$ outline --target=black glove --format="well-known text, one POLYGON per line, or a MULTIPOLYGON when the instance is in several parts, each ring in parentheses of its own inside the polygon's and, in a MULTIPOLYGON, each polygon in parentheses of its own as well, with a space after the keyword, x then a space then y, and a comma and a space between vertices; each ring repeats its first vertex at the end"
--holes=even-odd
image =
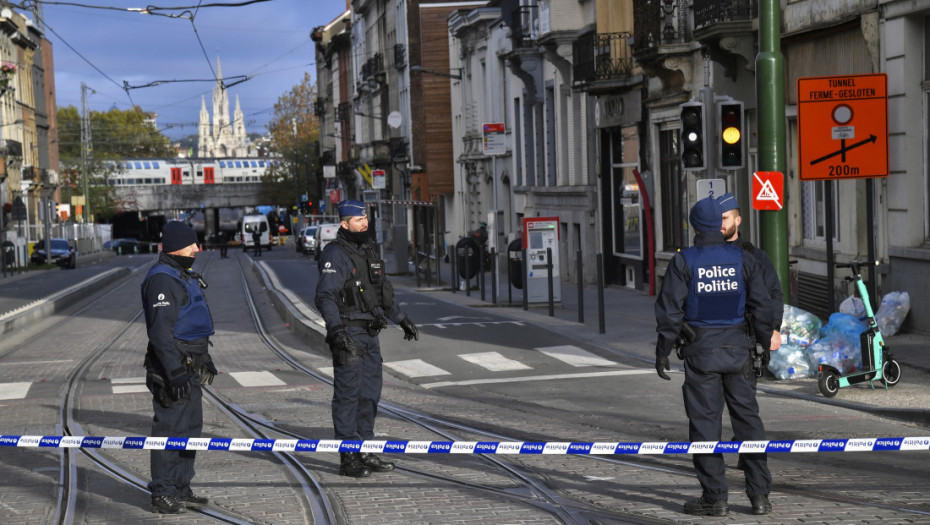
POLYGON ((217 369, 212 361, 208 361, 202 365, 200 372, 201 375, 200 380, 200 385, 211 385, 215 377, 218 373, 217 369))
POLYGON ((190 379, 188 373, 185 371, 169 380, 167 388, 170 396, 173 401, 177 401, 182 399, 189 398, 191 390, 190 379))
POLYGON ((331 337, 330 348, 334 358, 335 363, 340 366, 347 364, 354 364, 359 360, 362 355, 362 350, 351 338, 348 334, 345 329, 340 329, 333 333, 331 337))
POLYGON ((770 361, 771 355, 771 351, 764 348, 762 348, 761 361, 762 369, 762 373, 764 376, 764 372, 767 368, 770 361))
POLYGON ((668 356, 656 356, 655 366, 656 370, 660 378, 667 380, 672 379, 665 372, 666 370, 670 370, 669 360, 668 356))
POLYGON ((418 340, 418 331, 415 325, 409 318, 406 318, 399 323, 405 334, 403 338, 407 341, 414 340, 418 340))

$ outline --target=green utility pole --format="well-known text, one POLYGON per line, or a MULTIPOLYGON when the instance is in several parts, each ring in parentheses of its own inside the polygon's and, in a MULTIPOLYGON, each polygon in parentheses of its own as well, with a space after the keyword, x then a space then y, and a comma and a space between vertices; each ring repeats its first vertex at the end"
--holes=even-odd
MULTIPOLYGON (((780 13, 779 0, 759 0, 759 53, 755 61, 757 77, 759 170, 786 173, 787 163, 785 129, 784 59, 780 49, 780 13)), ((772 261, 779 277, 786 300, 790 297, 789 292, 787 240, 787 212, 784 208, 778 211, 761 211, 762 246, 772 261)))

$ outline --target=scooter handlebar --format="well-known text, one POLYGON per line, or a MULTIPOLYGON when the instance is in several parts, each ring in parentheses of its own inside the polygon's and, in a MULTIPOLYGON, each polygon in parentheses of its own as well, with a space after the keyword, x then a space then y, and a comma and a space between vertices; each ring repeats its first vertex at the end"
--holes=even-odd
MULTIPOLYGON (((866 266, 870 263, 866 261, 861 261, 855 260, 857 261, 852 261, 848 263, 834 263, 835 268, 846 268, 857 269, 864 266, 866 266)), ((875 261, 871 262, 876 266, 880 265, 880 261, 875 261)))

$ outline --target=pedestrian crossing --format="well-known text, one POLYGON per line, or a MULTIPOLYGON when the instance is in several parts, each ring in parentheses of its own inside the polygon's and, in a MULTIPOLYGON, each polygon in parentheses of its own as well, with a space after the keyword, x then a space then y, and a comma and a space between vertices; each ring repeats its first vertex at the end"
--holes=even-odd
MULTIPOLYGON (((420 383, 420 387, 435 388, 444 386, 486 384, 509 382, 550 380, 567 378, 596 377, 650 373, 651 369, 633 369, 594 354, 574 345, 562 345, 534 348, 535 353, 521 352, 519 360, 495 351, 467 353, 456 355, 458 359, 468 364, 464 372, 473 377, 477 372, 488 372, 493 376, 459 380, 445 380, 428 383, 420 383), (600 370, 555 374, 522 375, 517 377, 494 377, 493 374, 519 373, 531 372, 539 368, 545 368, 548 373, 558 369, 563 365, 567 365, 573 369, 594 368, 600 370)), ((431 378, 446 379, 455 374, 434 363, 419 358, 384 362, 384 366, 392 372, 410 379, 425 380, 431 378)), ((287 386, 286 382, 270 371, 241 371, 225 373, 237 386, 246 388, 287 386)), ((148 393, 144 376, 122 378, 110 378, 112 394, 148 393)), ((22 399, 27 396, 31 382, 0 383, 0 401, 22 399)), ((318 369, 323 374, 332 377, 333 373, 331 366, 318 369)))

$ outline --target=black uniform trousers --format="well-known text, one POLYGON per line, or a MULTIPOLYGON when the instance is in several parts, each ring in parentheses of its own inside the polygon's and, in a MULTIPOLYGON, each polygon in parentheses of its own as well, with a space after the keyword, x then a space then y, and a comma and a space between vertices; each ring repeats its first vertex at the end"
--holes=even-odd
MULTIPOLYGON (((688 355, 684 358, 685 380, 682 388, 685 408, 689 421, 689 437, 691 441, 720 441, 722 433, 722 418, 724 403, 728 409, 735 439, 739 441, 765 440, 765 433, 756 398, 756 378, 751 364, 749 349, 741 346, 727 346, 688 355)), ((710 501, 727 500, 728 492, 723 454, 694 454, 693 463, 703 490, 703 496, 710 501)), ((767 464, 767 455, 762 454, 743 454, 745 469, 746 492, 749 497, 769 494, 772 480, 767 464)))
MULTIPOLYGON (((154 414, 151 437, 182 437, 195 438, 201 436, 203 425, 202 390, 199 380, 199 374, 192 374, 190 399, 167 408, 153 398, 154 414)), ((152 480, 148 485, 153 497, 164 496, 174 496, 178 498, 192 494, 190 483, 195 474, 194 466, 196 451, 160 450, 152 450, 150 455, 152 480)))
POLYGON ((352 365, 348 363, 341 365, 334 362, 334 392, 332 402, 332 415, 336 440, 370 440, 374 438, 374 424, 382 389, 382 357, 377 336, 370 336, 364 328, 350 325, 347 329, 348 336, 362 349, 362 357, 352 365))

